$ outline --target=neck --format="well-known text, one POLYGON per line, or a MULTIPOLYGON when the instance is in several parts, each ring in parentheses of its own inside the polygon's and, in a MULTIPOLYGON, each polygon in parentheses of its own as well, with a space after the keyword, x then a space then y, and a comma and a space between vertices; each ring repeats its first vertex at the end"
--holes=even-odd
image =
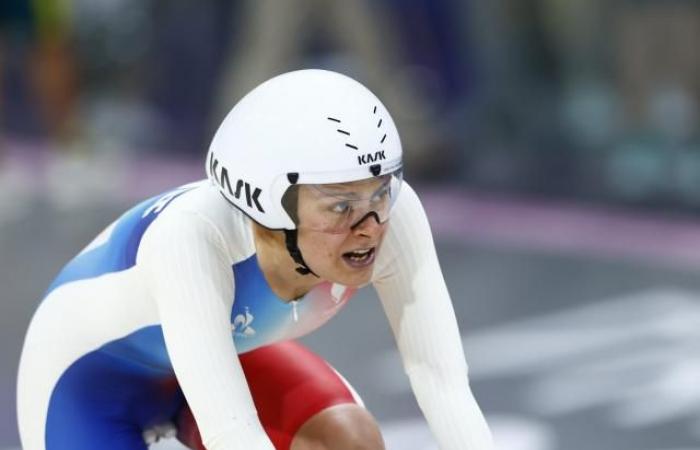
POLYGON ((267 229, 253 222, 254 239, 258 262, 268 284, 274 293, 282 299, 290 301, 298 299, 304 295, 316 285, 324 280, 311 275, 301 275, 295 270, 297 265, 289 254, 286 247, 284 232, 267 229))

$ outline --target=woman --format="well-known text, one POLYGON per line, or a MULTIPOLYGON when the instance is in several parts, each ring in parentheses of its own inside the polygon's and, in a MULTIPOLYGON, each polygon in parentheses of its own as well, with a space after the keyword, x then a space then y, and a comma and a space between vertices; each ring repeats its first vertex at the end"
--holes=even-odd
POLYGON ((207 180, 183 186, 142 203, 120 217, 62 270, 34 315, 25 340, 18 380, 18 418, 24 450, 144 449, 160 424, 176 422, 180 441, 194 449, 384 449, 378 425, 346 381, 322 359, 292 340, 323 325, 348 301, 356 289, 371 282, 377 290, 393 330, 415 395, 442 449, 492 449, 490 433, 469 388, 461 340, 424 211, 415 193, 401 179, 401 143, 392 119, 379 100, 360 83, 339 74, 317 69, 282 74, 255 88, 234 107, 215 134, 207 159, 207 180))

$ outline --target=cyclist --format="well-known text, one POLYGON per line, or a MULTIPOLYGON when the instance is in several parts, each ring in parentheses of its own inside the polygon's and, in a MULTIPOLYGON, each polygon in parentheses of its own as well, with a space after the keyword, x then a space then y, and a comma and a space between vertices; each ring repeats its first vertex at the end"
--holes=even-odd
POLYGON ((359 82, 328 70, 302 70, 277 76, 254 89, 232 109, 214 136, 206 161, 207 179, 171 190, 135 206, 110 225, 60 272, 36 311, 27 332, 18 376, 18 420, 24 450, 144 449, 162 424, 175 423, 180 440, 192 449, 384 449, 378 425, 349 384, 328 363, 292 339, 312 332, 338 312, 360 286, 374 284, 393 331, 415 396, 442 450, 480 450, 493 448, 489 430, 470 389, 461 341, 450 298, 440 269, 426 215, 415 192, 402 179, 402 147, 394 123, 381 102, 359 82))

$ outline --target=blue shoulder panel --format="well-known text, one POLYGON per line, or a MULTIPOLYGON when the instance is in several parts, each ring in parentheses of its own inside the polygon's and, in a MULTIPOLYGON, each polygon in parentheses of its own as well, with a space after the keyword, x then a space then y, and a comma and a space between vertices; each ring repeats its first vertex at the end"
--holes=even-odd
POLYGON ((175 198, 195 187, 191 185, 187 185, 154 197, 142 202, 127 212, 119 218, 107 242, 100 246, 80 254, 70 261, 62 270, 47 290, 47 294, 63 284, 75 281, 92 278, 108 273, 116 272, 128 269, 134 265, 139 245, 143 235, 149 226, 158 216, 161 211, 175 198))

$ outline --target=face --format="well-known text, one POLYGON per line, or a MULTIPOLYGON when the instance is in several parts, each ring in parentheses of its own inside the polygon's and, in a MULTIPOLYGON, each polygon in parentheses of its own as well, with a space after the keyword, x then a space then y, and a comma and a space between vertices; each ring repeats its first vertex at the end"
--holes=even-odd
POLYGON ((298 244, 306 262, 319 277, 348 286, 356 287, 368 283, 371 279, 377 252, 382 242, 388 225, 386 221, 380 224, 373 213, 367 212, 382 209, 386 200, 382 195, 387 181, 379 177, 369 180, 333 185, 325 185, 322 193, 316 187, 301 185, 299 189, 297 214, 299 222, 298 244), (333 226, 331 233, 327 227, 318 226, 319 223, 328 224, 345 223, 349 226, 339 227, 333 226))

